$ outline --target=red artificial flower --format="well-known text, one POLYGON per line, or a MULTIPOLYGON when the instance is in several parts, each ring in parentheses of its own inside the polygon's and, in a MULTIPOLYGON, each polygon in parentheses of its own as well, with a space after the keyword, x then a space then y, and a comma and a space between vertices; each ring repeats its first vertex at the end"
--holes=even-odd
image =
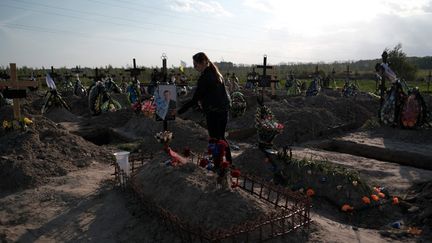
POLYGON ((199 166, 203 167, 203 168, 207 166, 208 164, 208 160, 204 158, 202 158, 199 162, 199 166))
POLYGON ((231 171, 231 176, 234 178, 238 178, 239 177, 241 173, 240 174, 240 170, 236 169, 235 169, 231 171))
POLYGON ((132 104, 132 109, 135 111, 139 110, 140 108, 141 110, 141 104, 138 102, 132 104))

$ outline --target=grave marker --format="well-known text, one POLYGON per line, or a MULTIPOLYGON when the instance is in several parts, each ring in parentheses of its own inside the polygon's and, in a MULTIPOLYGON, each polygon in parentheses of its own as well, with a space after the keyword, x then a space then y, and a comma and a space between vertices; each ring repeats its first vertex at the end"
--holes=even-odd
POLYGON ((38 85, 37 81, 18 81, 17 75, 16 64, 14 63, 10 63, 10 77, 11 81, 1 82, 0 83, 0 88, 4 88, 4 87, 8 88, 4 91, 5 98, 9 98, 13 99, 13 103, 14 117, 15 120, 20 120, 21 116, 20 109, 20 99, 26 97, 26 88, 31 87, 32 87, 36 88, 38 85))
POLYGON ((273 69, 273 66, 267 65, 267 55, 264 55, 263 60, 263 65, 258 65, 257 68, 261 68, 263 70, 263 74, 261 75, 260 76, 258 82, 258 86, 262 88, 261 98, 261 102, 264 103, 264 88, 267 87, 272 87, 272 98, 275 97, 275 90, 274 83, 278 82, 280 80, 273 80, 271 76, 272 75, 267 75, 267 69, 273 69), (273 83, 273 86, 271 86, 271 83, 273 83))
POLYGON ((127 69, 125 71, 130 73, 130 76, 134 78, 134 82, 137 83, 138 81, 138 77, 143 70, 144 72, 144 68, 137 68, 136 64, 136 60, 137 59, 133 58, 133 68, 127 69))
MULTIPOLYGON (((168 98, 170 94, 175 96, 176 97, 176 86, 174 85, 169 85, 167 81, 167 74, 168 76, 167 69, 167 57, 165 53, 163 53, 161 57, 162 61, 162 66, 163 84, 158 84, 156 91, 158 94, 155 93, 156 101, 156 107, 158 107, 158 102, 157 97, 161 98, 165 98, 164 96, 166 91, 169 91, 168 96, 168 98), (161 96, 161 89, 162 87, 164 91, 162 97, 161 96)), ((156 114, 156 120, 162 120, 163 122, 163 131, 168 131, 168 120, 175 120, 175 115, 170 114, 166 114, 164 118, 160 117, 156 114)), ((168 103, 167 111, 168 113, 174 111, 175 113, 175 108, 177 100, 176 98, 169 100, 168 103), (172 106, 171 105, 172 102, 174 102, 172 106)))

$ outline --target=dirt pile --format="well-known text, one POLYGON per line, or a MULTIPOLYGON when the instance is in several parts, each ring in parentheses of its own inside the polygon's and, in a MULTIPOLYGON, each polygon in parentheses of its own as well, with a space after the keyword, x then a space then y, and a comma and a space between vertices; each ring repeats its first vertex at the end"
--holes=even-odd
POLYGON ((419 183, 413 186, 410 190, 408 194, 405 199, 407 203, 407 209, 409 216, 411 216, 409 221, 416 226, 423 228, 426 235, 427 233, 432 240, 432 181, 428 181, 430 182, 419 183))
POLYGON ((81 119, 80 118, 66 109, 57 107, 55 107, 47 113, 43 115, 52 121, 57 123, 62 122, 77 122, 81 119))
MULTIPOLYGON (((275 145, 282 145, 302 142, 340 131, 354 129, 359 127, 367 120, 375 116, 378 106, 378 101, 368 96, 363 96, 356 98, 344 98, 331 96, 321 93, 317 96, 313 97, 294 97, 282 98, 276 101, 268 99, 265 103, 272 111, 278 121, 284 124, 285 128, 283 134, 279 135, 275 140, 275 145)), ((254 127, 255 123, 255 119, 256 105, 248 106, 245 116, 229 120, 228 127, 229 130, 235 130, 254 127)))
MULTIPOLYGON (((182 151, 184 147, 188 147, 195 152, 202 152, 207 151, 208 135, 206 130, 194 122, 189 120, 184 120, 180 118, 176 118, 176 121, 168 121, 168 130, 173 132, 173 139, 170 146, 175 150, 182 151)), ((157 142, 154 137, 156 133, 163 130, 163 123, 143 116, 134 116, 123 126, 116 130, 121 134, 131 138, 140 139, 143 141, 140 149, 144 152, 153 152, 161 150, 163 146, 157 142)))
POLYGON ((94 161, 109 163, 115 161, 110 151, 86 141, 81 137, 71 134, 62 127, 42 116, 37 116, 33 118, 34 124, 29 127, 27 131, 13 131, 2 134, 0 138, 0 188, 7 190, 12 190, 31 187, 43 183, 47 177, 65 175, 68 171, 87 166, 94 161))
POLYGON ((167 158, 160 153, 155 159, 144 165, 140 172, 132 179, 135 185, 139 185, 145 195, 143 196, 152 202, 166 209, 188 222, 196 226, 200 226, 207 230, 227 229, 233 226, 257 218, 260 214, 271 212, 273 208, 256 199, 248 193, 240 189, 232 190, 221 190, 216 188, 216 174, 210 173, 194 164, 189 163, 179 167, 173 167, 167 166, 162 163, 167 158))

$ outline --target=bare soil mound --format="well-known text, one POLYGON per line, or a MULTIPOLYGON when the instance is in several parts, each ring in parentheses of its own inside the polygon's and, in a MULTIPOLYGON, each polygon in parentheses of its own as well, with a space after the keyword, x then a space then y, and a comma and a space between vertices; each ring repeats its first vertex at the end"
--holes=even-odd
MULTIPOLYGON (((311 97, 279 97, 275 100, 265 99, 265 105, 271 109, 277 119, 284 124, 285 128, 283 134, 279 135, 275 140, 275 145, 281 145, 299 143, 331 134, 355 129, 360 127, 368 120, 375 116, 378 110, 379 101, 365 93, 356 97, 348 98, 340 97, 339 93, 335 94, 330 92, 329 94, 325 93, 321 93, 317 96, 311 97)), ((227 130, 232 131, 250 130, 249 135, 254 135, 253 129, 255 125, 255 116, 257 105, 256 94, 249 92, 245 92, 245 96, 247 100, 247 109, 244 115, 240 117, 230 119, 227 126, 227 130)), ((193 120, 198 123, 203 124, 203 116, 197 111, 192 110, 182 115, 182 118, 193 120)))
MULTIPOLYGON (((172 148, 181 151, 186 147, 188 147, 193 151, 198 152, 202 152, 207 150, 208 135, 206 130, 194 122, 189 120, 184 120, 180 118, 176 118, 176 121, 168 121, 168 130, 173 132, 173 139, 171 143, 172 148)), ((162 145, 158 143, 154 137, 156 133, 163 130, 163 123, 143 116, 134 116, 123 126, 115 131, 132 138, 137 138, 143 140, 140 150, 145 153, 158 151, 162 149, 162 145)))
POLYGON ((406 198, 405 198, 408 203, 407 206, 408 212, 408 216, 411 216, 409 221, 414 225, 420 227, 424 230, 424 234, 429 237, 430 240, 432 240, 432 180, 427 182, 419 183, 410 188, 409 192, 406 198))
POLYGON ((220 190, 216 188, 216 174, 210 173, 194 164, 189 163, 179 167, 168 167, 162 163, 165 159, 159 154, 156 158, 144 166, 138 174, 131 180, 142 188, 143 196, 152 202, 160 206, 195 226, 200 226, 208 230, 227 229, 233 226, 256 218, 263 213, 272 212, 273 208, 256 199, 248 193, 241 190, 220 190))
POLYGON ((66 109, 56 107, 52 109, 47 113, 43 115, 52 121, 57 123, 64 122, 77 122, 81 119, 80 118, 66 109))
POLYGON ((35 116, 33 125, 29 127, 27 131, 13 131, 3 134, 0 138, 0 188, 7 190, 12 190, 31 187, 43 183, 48 177, 64 175, 69 171, 82 167, 88 166, 93 161, 97 161, 105 163, 113 162, 114 159, 110 152, 104 148, 95 145, 78 136, 71 134, 61 126, 42 116, 35 116))

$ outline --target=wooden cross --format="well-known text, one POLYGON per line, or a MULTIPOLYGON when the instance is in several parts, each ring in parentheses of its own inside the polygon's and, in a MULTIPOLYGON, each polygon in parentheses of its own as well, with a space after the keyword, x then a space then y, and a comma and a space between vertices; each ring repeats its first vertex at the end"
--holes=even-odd
POLYGON ((38 87, 38 85, 37 81, 18 81, 17 75, 16 64, 14 63, 10 63, 10 75, 11 81, 1 82, 0 83, 0 89, 4 88, 8 88, 8 91, 11 93, 8 95, 4 95, 13 98, 13 102, 14 118, 16 120, 20 120, 21 116, 20 107, 20 98, 25 98, 26 96, 26 88, 30 87, 34 87, 34 88, 38 87))
POLYGON ((431 76, 431 71, 429 71, 428 79, 427 88, 427 89, 428 94, 430 92, 429 87, 430 89, 430 85, 432 74, 431 76))
POLYGON ((137 83, 138 81, 138 77, 143 70, 144 72, 144 69, 141 69, 137 68, 136 63, 136 61, 134 57, 133 59, 133 68, 127 69, 124 71, 129 72, 130 72, 130 75, 134 78, 134 82, 137 83))

